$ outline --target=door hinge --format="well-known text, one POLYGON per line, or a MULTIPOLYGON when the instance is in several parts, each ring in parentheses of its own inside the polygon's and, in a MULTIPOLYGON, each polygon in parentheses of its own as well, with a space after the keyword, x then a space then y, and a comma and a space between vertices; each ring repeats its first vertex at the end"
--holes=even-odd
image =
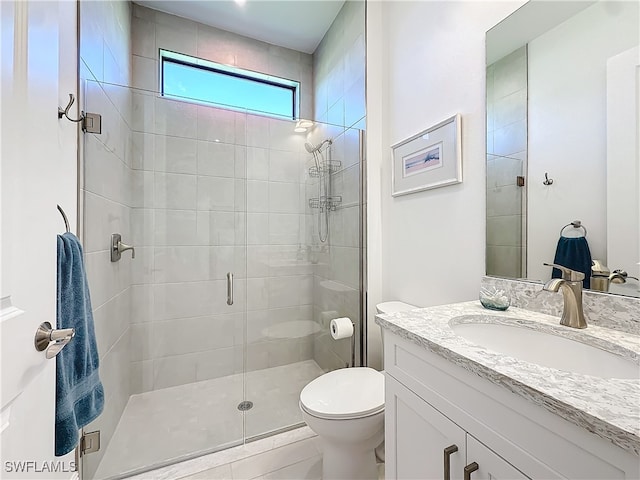
POLYGON ((100 450, 100 431, 95 431, 93 432, 85 432, 80 440, 80 456, 96 452, 100 450))
POLYGON ((525 186, 525 177, 523 176, 516 176, 517 186, 521 187, 525 186))
POLYGON ((84 113, 83 117, 82 126, 82 130, 87 133, 101 134, 101 115, 94 113, 84 113))

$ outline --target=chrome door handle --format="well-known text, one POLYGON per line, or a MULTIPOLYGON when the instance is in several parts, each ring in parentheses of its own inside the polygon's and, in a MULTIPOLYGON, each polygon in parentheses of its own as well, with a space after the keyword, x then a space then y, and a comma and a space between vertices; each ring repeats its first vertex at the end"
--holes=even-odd
POLYGON ((228 274, 227 272, 227 304, 229 305, 233 305, 233 273, 229 272, 228 274))
POLYGON ((473 462, 464 467, 464 480, 471 480, 471 474, 479 469, 479 466, 477 462, 473 462))
POLYGON ((444 449, 444 474, 443 476, 444 480, 450 480, 450 458, 452 454, 458 451, 458 447, 454 444, 452 444, 444 449))
POLYGON ((34 342, 36 350, 40 352, 46 350, 46 354, 45 355, 47 359, 52 359, 72 340, 75 335, 75 329, 71 328, 65 329, 53 329, 51 323, 47 322, 42 322, 38 328, 35 335, 34 342))

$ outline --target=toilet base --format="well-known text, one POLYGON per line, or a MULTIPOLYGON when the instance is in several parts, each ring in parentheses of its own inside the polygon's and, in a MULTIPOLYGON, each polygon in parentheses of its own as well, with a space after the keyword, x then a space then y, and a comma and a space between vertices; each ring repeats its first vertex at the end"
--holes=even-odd
POLYGON ((338 445, 328 442, 322 442, 323 454, 323 480, 378 480, 378 473, 375 452, 373 448, 364 449, 350 448, 344 444, 338 445))
POLYGON ((333 420, 314 417, 308 414, 305 410, 301 409, 303 418, 312 430, 317 433, 320 441, 323 455, 323 480, 377 480, 378 476, 375 449, 384 441, 384 411, 363 418, 333 420))
POLYGON ((375 450, 375 454, 378 462, 384 463, 385 461, 385 445, 384 440, 375 450))

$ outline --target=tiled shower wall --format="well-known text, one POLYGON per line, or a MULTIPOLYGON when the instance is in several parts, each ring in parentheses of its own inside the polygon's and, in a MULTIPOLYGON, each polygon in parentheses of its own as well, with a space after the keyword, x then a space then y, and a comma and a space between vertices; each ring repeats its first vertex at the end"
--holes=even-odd
POLYGON ((111 84, 128 84, 130 80, 130 4, 126 2, 81 2, 80 110, 101 113, 103 121, 101 135, 82 134, 81 156, 84 160, 81 197, 83 202, 82 240, 91 295, 97 342, 100 358, 100 373, 106 395, 104 412, 87 427, 88 431, 101 430, 102 450, 83 458, 83 475, 92 478, 107 447, 130 395, 129 386, 130 360, 129 356, 131 259, 126 253, 120 262, 110 263, 110 237, 112 233, 121 233, 125 242, 131 238, 130 229, 131 200, 130 99, 128 91, 111 84))
POLYGON ((314 119, 320 122, 349 127, 356 126, 364 130, 364 122, 360 123, 365 115, 365 1, 345 1, 345 3, 313 55, 314 109, 314 119))
MULTIPOLYGON (((361 171, 360 130, 341 126, 365 128, 365 1, 347 1, 341 10, 314 54, 315 120, 329 122, 329 126, 321 126, 314 132, 313 141, 319 143, 326 138, 331 138, 333 142, 329 150, 323 150, 324 157, 341 163, 331 177, 332 195, 342 196, 342 203, 333 211, 329 212, 329 235, 326 243, 320 243, 317 232, 318 209, 308 209, 309 221, 313 228, 307 230, 307 240, 317 262, 314 267, 314 319, 321 329, 314 342, 314 359, 325 371, 343 367, 351 361, 351 340, 333 340, 329 334, 329 322, 332 318, 347 316, 356 323, 356 337, 360 336, 360 260, 362 249, 359 233, 361 220, 360 175, 361 171)), ((318 197, 317 179, 310 179, 307 189, 307 198, 318 197)))
POLYGON ((304 137, 293 132, 294 123, 166 99, 147 92, 133 92, 133 142, 134 194, 131 220, 137 252, 133 274, 132 301, 132 391, 140 392, 214 378, 242 372, 244 367, 244 307, 247 311, 247 369, 255 370, 311 358, 311 339, 306 336, 298 338, 279 338, 276 326, 289 321, 312 320, 312 269, 301 255, 305 228, 303 166, 305 162, 304 137), (235 296, 233 306, 227 305, 226 272, 235 274, 235 296))
MULTIPOLYGON (((354 129, 347 132, 341 127, 317 129, 333 139, 332 155, 344 164, 333 176, 332 181, 344 197, 344 205, 331 215, 334 249, 314 248, 315 266, 311 261, 312 229, 317 219, 307 205, 309 194, 304 188, 295 193, 295 184, 305 180, 306 160, 310 158, 303 149, 304 137, 292 135, 288 126, 285 135, 297 140, 296 147, 280 159, 274 159, 274 153, 266 148, 270 142, 283 143, 277 138, 268 139, 269 126, 287 123, 250 116, 246 126, 253 122, 264 136, 260 145, 252 145, 249 137, 247 150, 248 198, 258 198, 254 207, 249 201, 247 218, 248 330, 247 369, 263 368, 313 357, 327 369, 343 366, 350 357, 348 341, 335 342, 328 337, 327 311, 359 319, 359 251, 358 247, 359 183, 359 132, 354 129), (270 338, 262 334, 278 323, 313 320, 321 324, 313 350, 308 335, 285 339, 270 338), (266 211, 274 195, 289 199, 291 206, 279 211, 266 211), (337 288, 327 290, 325 280, 336 282, 337 288), (267 182, 278 184, 279 194, 267 182), (342 234, 343 223, 352 231, 342 234)), ((327 104, 323 117, 328 119, 328 108, 331 101, 332 121, 341 126, 347 120, 352 124, 362 121, 364 114, 364 2, 347 2, 312 59, 318 73, 314 78, 321 86, 311 94, 312 56, 263 43, 170 15, 134 5, 133 32, 133 85, 148 90, 157 90, 157 57, 159 47, 249 69, 300 80, 302 85, 301 117, 311 118, 312 98, 324 94, 327 104)), ((160 362, 153 368, 149 358, 134 363, 134 391, 144 391, 165 385, 160 362)), ((219 374, 238 371, 240 358, 239 343, 234 343, 234 357, 229 350, 222 363, 219 374)), ((182 383, 192 376, 190 368, 170 367, 185 378, 179 380, 171 373, 169 384, 182 383)), ((135 339, 148 339, 150 326, 133 326, 135 339)), ((150 302, 134 298, 134 307, 150 302)), ((151 105, 147 97, 144 111, 149 112, 151 105)), ((152 148, 147 137, 143 148, 148 150, 152 148)), ((196 366, 195 379, 202 378, 196 366)), ((140 287, 134 287, 134 295, 139 295, 140 287)), ((314 328, 298 324, 302 330, 314 328)), ((140 317, 135 310, 133 322, 140 317)), ((136 135, 135 150, 140 139, 136 135)))
POLYGON ((312 119, 313 108, 312 71, 312 55, 273 45, 165 13, 134 4, 131 36, 132 40, 133 87, 158 92, 158 65, 159 49, 164 49, 224 64, 281 77, 300 82, 300 117, 312 119))
MULTIPOLYGON (((157 48, 165 48, 288 77, 302 80, 302 114, 311 118, 311 56, 268 45, 135 5, 133 20, 126 3, 90 2, 83 10, 83 77, 104 82, 88 84, 87 99, 93 99, 104 118, 103 137, 87 136, 87 157, 97 165, 87 167, 85 211, 105 213, 87 218, 87 261, 94 293, 98 333, 108 394, 117 382, 118 401, 107 402, 113 411, 103 416, 103 441, 109 438, 129 394, 237 372, 242 366, 243 319, 240 313, 247 290, 248 330, 247 368, 256 369, 314 357, 311 335, 282 339, 270 328, 279 323, 320 319, 319 311, 339 311, 340 315, 358 316, 358 278, 356 221, 358 182, 358 131, 339 128, 324 131, 333 138, 332 155, 343 162, 343 170, 333 175, 334 188, 343 192, 344 206, 331 215, 334 252, 310 251, 312 224, 317 223, 307 206, 306 176, 308 156, 303 147, 305 137, 293 134, 290 123, 170 101, 111 84, 132 85, 156 91, 157 48), (126 253, 122 261, 112 264, 106 255, 110 233, 122 233, 123 241, 135 244, 137 257, 133 262, 126 253), (225 273, 236 271, 236 304, 230 312, 224 302, 226 291, 225 273), (225 334, 206 337, 212 319, 225 334), (202 161, 204 157, 218 160, 214 168, 202 161), (119 319, 101 332, 107 318, 119 319), (132 21, 130 37, 119 30, 127 28, 132 21), (247 242, 247 259, 243 259, 243 242, 247 242), (129 354, 129 333, 134 337, 129 354), (212 41, 223 37, 227 43, 212 41)), ((342 48, 345 41, 357 45, 363 30, 352 40, 345 32, 346 18, 353 9, 347 4, 323 43, 342 48)), ((364 46, 359 59, 351 48, 342 61, 341 84, 351 90, 351 82, 346 79, 364 59, 364 46), (352 67, 345 67, 348 58, 354 61, 352 67)), ((315 354, 323 365, 341 366, 349 348, 340 355, 315 354)), ((341 110, 346 113, 346 95, 340 96, 341 110)), ((336 61, 325 44, 323 55, 336 61)), ((329 350, 341 344, 324 340, 329 350)), ((327 350, 319 344, 315 352, 327 350)))
POLYGON ((525 176, 527 149, 527 52, 526 47, 522 47, 487 67, 487 225, 486 229, 487 241, 487 274, 504 277, 519 278, 526 276, 526 246, 524 242, 526 219, 526 187, 519 187, 516 182, 517 176, 525 176))

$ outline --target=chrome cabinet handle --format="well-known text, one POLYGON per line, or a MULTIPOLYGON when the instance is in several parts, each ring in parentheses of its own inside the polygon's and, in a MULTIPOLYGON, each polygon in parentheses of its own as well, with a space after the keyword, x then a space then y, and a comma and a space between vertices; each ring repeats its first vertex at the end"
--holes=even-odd
POLYGON ((233 273, 229 272, 228 274, 227 272, 227 304, 229 305, 233 305, 233 273))
POLYGON ((464 480, 471 480, 471 474, 479 469, 479 466, 477 462, 473 462, 464 467, 464 480))
POLYGON ((71 328, 65 329, 53 329, 51 323, 47 322, 43 322, 38 328, 35 335, 34 342, 36 350, 40 352, 46 350, 45 355, 47 359, 52 359, 72 340, 75 335, 75 329, 71 328))
POLYGON ((457 445, 453 444, 444 449, 444 474, 443 476, 444 480, 450 480, 450 458, 452 454, 458 451, 457 445))

